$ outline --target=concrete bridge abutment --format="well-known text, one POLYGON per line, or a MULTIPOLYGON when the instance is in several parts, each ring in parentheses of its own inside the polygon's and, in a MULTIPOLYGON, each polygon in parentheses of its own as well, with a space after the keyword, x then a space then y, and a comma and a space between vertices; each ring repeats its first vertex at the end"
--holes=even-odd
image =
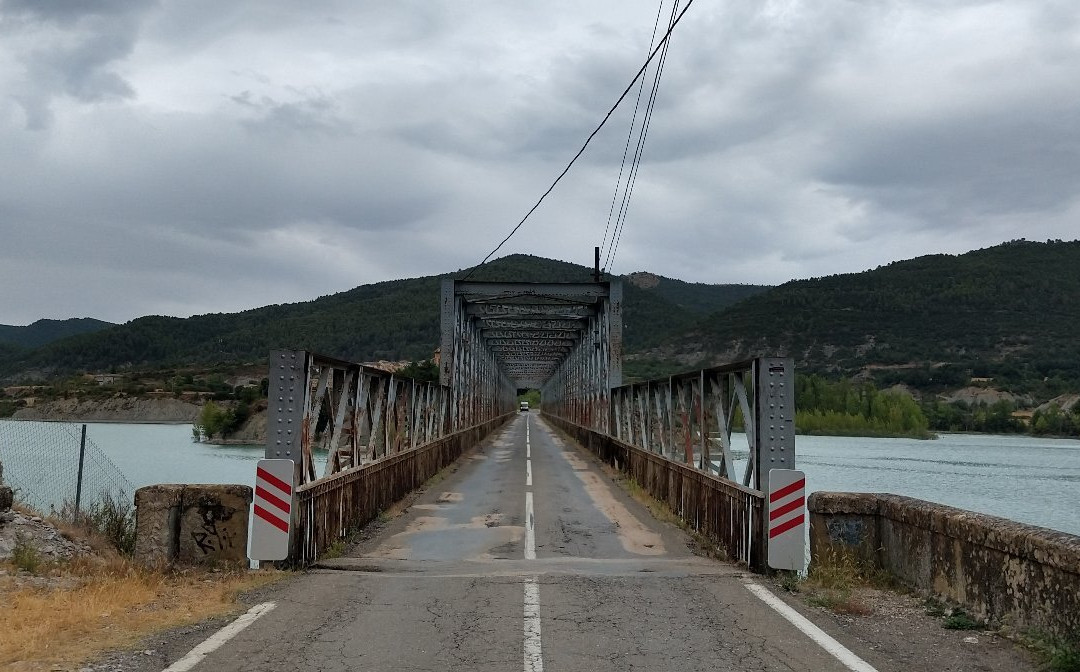
POLYGON ((161 484, 139 488, 135 494, 136 516, 136 540, 135 559, 144 564, 159 566, 173 564, 247 564, 247 550, 249 511, 253 496, 252 488, 245 485, 215 485, 161 484))

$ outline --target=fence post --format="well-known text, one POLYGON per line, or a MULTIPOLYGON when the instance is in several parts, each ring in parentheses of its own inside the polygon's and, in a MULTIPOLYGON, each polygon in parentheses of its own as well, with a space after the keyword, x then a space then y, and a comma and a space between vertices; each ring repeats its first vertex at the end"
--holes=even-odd
POLYGON ((81 496, 82 492, 84 464, 85 454, 87 425, 83 423, 81 430, 79 462, 76 489, 74 518, 77 523, 80 516, 81 496))

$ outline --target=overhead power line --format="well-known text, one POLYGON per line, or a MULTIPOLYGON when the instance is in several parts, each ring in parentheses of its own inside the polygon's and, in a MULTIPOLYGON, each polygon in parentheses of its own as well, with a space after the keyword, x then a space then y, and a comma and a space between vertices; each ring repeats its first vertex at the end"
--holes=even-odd
MULTIPOLYGON (((663 44, 638 136, 629 174, 624 189, 621 203, 604 267, 611 272, 625 225, 632 194, 640 168, 646 139, 650 127, 658 93, 659 85, 671 40, 663 44)), ((678 0, 672 4, 669 26, 674 22, 678 6, 678 0)), ((617 198, 619 188, 619 181, 614 192, 617 198)), ((633 126, 629 134, 633 136, 633 126)), ((664 4, 661 0, 661 10, 664 4)))
MULTIPOLYGON (((604 231, 600 251, 602 255, 607 245, 608 234, 615 211, 615 205, 618 200, 619 187, 622 183, 622 178, 634 129, 637 123, 637 117, 640 105, 641 96, 644 88, 645 78, 641 77, 639 83, 629 131, 622 155, 615 189, 604 231)), ((662 13, 664 0, 661 0, 650 39, 649 51, 651 52, 655 44, 656 35, 662 13)))
POLYGON ((599 124, 588 136, 581 147, 535 203, 509 233, 478 265, 474 267, 464 276, 463 280, 467 280, 497 252, 521 227, 525 222, 568 173, 574 164, 585 151, 593 139, 605 125, 618 107, 633 89, 636 82, 645 74, 653 60, 668 41, 674 29, 683 18, 692 5, 694 0, 689 0, 678 16, 670 25, 667 31, 621 94, 605 115, 599 124))

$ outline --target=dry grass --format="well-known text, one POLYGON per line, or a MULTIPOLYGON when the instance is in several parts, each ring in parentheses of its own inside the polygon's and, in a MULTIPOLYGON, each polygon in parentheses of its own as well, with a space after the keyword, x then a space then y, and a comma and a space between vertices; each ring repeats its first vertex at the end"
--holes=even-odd
POLYGON ((130 646, 152 632, 238 611, 237 593, 274 581, 284 574, 271 570, 257 572, 193 570, 167 572, 146 570, 114 554, 106 557, 81 558, 48 568, 43 577, 30 581, 13 573, 0 579, 0 664, 0 668, 27 670, 77 669, 79 664, 109 650, 130 646))
POLYGON ((806 578, 798 584, 797 591, 805 593, 809 604, 827 609, 841 614, 860 615, 869 615, 874 612, 862 595, 871 588, 893 588, 891 577, 879 571, 867 571, 853 554, 831 550, 822 557, 815 559, 806 578))

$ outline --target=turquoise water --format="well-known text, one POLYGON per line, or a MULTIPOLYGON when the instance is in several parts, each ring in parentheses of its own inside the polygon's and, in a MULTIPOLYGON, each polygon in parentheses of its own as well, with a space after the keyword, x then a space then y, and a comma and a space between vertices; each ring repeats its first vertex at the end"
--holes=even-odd
MULTIPOLYGON (((151 424, 87 423, 88 448, 84 471, 83 503, 93 501, 103 489, 116 496, 121 490, 128 499, 138 487, 161 483, 196 483, 211 484, 232 483, 253 485, 256 463, 264 454, 263 446, 221 446, 192 442, 192 426, 185 424, 151 424)), ((17 495, 40 511, 59 508, 62 502, 74 500, 78 470, 80 424, 0 420, 0 461, 4 464, 4 481, 17 489, 17 495)), ((326 460, 324 456, 315 462, 320 472, 326 460)))
POLYGON ((798 467, 807 473, 809 491, 839 490, 866 492, 886 492, 914 497, 1080 535, 1080 441, 1013 436, 951 434, 932 441, 838 437, 798 437, 796 461, 798 467))
MULTIPOLYGON (((1080 441, 1017 436, 945 435, 934 441, 894 439, 798 436, 796 466, 807 473, 808 491, 828 490, 896 493, 999 516, 1080 535, 1080 441)), ((157 483, 253 483, 255 462, 263 456, 263 446, 216 446, 191 442, 191 425, 101 424, 88 424, 88 437, 135 487, 157 483)), ((0 421, 0 461, 5 463, 6 481, 14 477, 39 489, 70 490, 74 479, 66 477, 77 470, 77 439, 72 445, 33 447, 27 437, 56 432, 56 423, 0 421)), ((742 436, 733 436, 734 445, 746 445, 742 436)), ((69 424, 70 433, 77 437, 78 426, 69 424)), ((54 492, 50 498, 69 496, 54 492)))

